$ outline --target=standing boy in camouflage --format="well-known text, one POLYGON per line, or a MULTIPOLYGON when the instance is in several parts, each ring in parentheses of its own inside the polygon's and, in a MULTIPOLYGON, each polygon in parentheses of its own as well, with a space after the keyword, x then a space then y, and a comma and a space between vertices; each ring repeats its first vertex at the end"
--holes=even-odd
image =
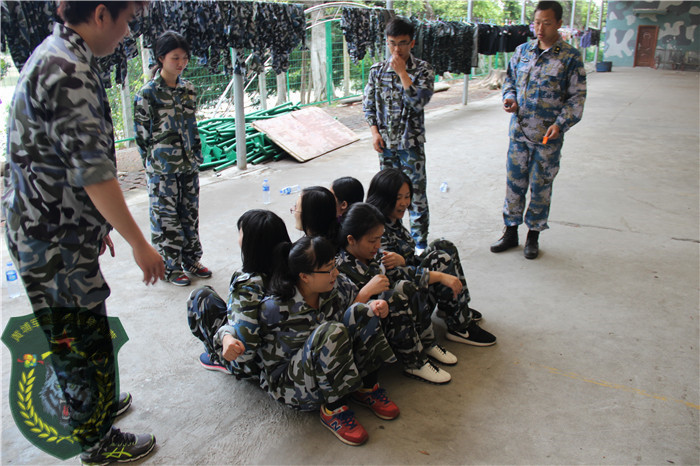
POLYGON ((433 96, 434 78, 434 71, 428 63, 413 56, 410 51, 415 45, 413 24, 403 19, 395 18, 386 27, 387 44, 391 55, 390 59, 374 64, 371 68, 367 84, 364 91, 363 111, 372 133, 374 150, 379 153, 380 169, 397 168, 405 172, 413 185, 413 196, 410 211, 411 234, 416 243, 416 248, 423 251, 427 246, 429 223, 429 211, 426 190, 427 186, 424 145, 425 139, 424 108, 433 96))
POLYGON ((95 57, 110 55, 129 31, 128 22, 134 17, 138 2, 111 2, 65 1, 58 7, 65 24, 55 24, 53 32, 34 52, 23 68, 10 109, 7 161, 5 166, 2 210, 7 222, 6 237, 10 254, 18 269, 37 319, 49 342, 52 363, 69 409, 72 433, 83 449, 80 460, 87 464, 135 460, 148 454, 155 445, 155 436, 124 433, 112 427, 113 418, 131 402, 130 397, 117 402, 115 359, 105 305, 110 290, 99 269, 99 256, 108 248, 115 255, 109 233, 113 226, 132 247, 135 261, 143 271, 143 282, 153 283, 165 275, 162 259, 146 240, 129 212, 118 183, 111 112, 95 57))
POLYGON ((535 9, 534 26, 537 40, 519 46, 510 61, 506 80, 503 86, 504 111, 512 114, 510 125, 510 143, 507 161, 507 186, 503 212, 505 231, 501 239, 491 246, 491 252, 502 252, 518 245, 518 225, 522 223, 528 184, 531 190, 531 198, 525 217, 525 222, 529 229, 523 255, 528 259, 535 259, 539 252, 538 238, 540 232, 548 228, 547 221, 549 213, 553 180, 558 172, 564 133, 581 119, 586 95, 586 77, 583 63, 579 51, 561 39, 558 30, 562 24, 562 7, 557 1, 541 1, 535 9))

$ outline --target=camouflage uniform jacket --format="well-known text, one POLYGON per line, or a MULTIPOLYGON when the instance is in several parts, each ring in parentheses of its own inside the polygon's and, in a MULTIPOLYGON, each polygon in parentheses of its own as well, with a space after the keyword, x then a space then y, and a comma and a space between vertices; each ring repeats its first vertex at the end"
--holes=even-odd
POLYGON ((336 258, 336 264, 341 275, 346 277, 354 283, 359 288, 364 287, 374 276, 383 274, 380 264, 376 258, 366 264, 357 259, 345 249, 341 249, 336 258))
POLYGON ((410 56, 406 66, 408 74, 413 82, 412 86, 408 90, 404 89, 399 77, 391 67, 389 60, 376 63, 371 68, 367 84, 364 90, 363 107, 365 119, 370 126, 377 126, 387 148, 390 149, 407 150, 425 142, 424 108, 432 97, 434 85, 434 73, 432 67, 425 61, 410 56))
POLYGON ((148 175, 157 174, 161 175, 197 171, 202 162, 201 143, 195 115, 196 105, 196 96, 193 84, 178 77, 177 87, 171 89, 158 73, 155 78, 150 81, 140 90, 135 98, 134 113, 135 138, 148 175))
POLYGON ((509 63, 507 74, 503 87, 503 99, 511 98, 517 101, 518 107, 517 114, 513 114, 510 124, 510 137, 520 139, 524 137, 534 142, 540 142, 550 125, 557 124, 563 134, 581 119, 586 95, 586 75, 580 52, 560 38, 552 47, 539 53, 537 41, 532 41, 518 46, 509 63))
POLYGON ((308 338, 316 327, 325 321, 342 321, 345 308, 336 288, 320 295, 318 310, 306 304, 298 289, 292 299, 282 302, 275 296, 266 297, 262 302, 256 319, 249 318, 245 323, 237 321, 234 326, 238 335, 256 335, 253 339, 244 340, 246 352, 258 352, 262 362, 262 371, 260 377, 261 387, 270 392, 276 392, 284 387, 279 387, 280 377, 286 370, 290 360, 295 353, 303 348, 308 338), (244 324, 246 329, 241 329, 244 324))
MULTIPOLYGON (((266 295, 267 277, 263 274, 246 273, 238 271, 232 276, 227 305, 228 323, 222 326, 216 333, 214 337, 214 343, 217 348, 223 348, 223 339, 226 334, 230 334, 248 346, 255 347, 259 346, 260 340, 258 324, 260 305, 266 295)), ((247 350, 231 363, 245 374, 258 377, 260 371, 260 358, 256 351, 247 350)))
POLYGON ((4 175, 3 210, 9 230, 19 232, 20 237, 32 238, 48 242, 76 245, 100 240, 112 229, 89 198, 84 187, 116 178, 116 162, 111 111, 94 55, 83 39, 74 31, 60 24, 55 24, 53 33, 40 44, 25 65, 15 91, 8 120, 8 147, 4 175))
POLYGON ((387 274, 392 281, 397 280, 404 279, 413 281, 421 289, 428 288, 430 271, 426 268, 420 266, 420 258, 415 255, 415 242, 410 233, 403 225, 400 219, 396 221, 385 223, 385 230, 381 242, 383 250, 400 254, 405 259, 406 265, 387 270, 387 274))

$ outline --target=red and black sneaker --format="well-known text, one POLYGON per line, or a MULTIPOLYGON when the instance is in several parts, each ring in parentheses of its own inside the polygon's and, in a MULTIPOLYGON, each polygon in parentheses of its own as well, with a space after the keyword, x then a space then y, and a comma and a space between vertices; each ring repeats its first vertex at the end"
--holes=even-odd
POLYGON ((212 272, 198 261, 191 264, 182 264, 183 271, 187 274, 195 277, 202 278, 209 278, 212 276, 212 272))
POLYGON ((354 401, 371 409, 377 417, 386 420, 392 420, 399 416, 400 411, 397 405, 389 399, 384 389, 375 384, 375 386, 369 391, 360 390, 353 393, 352 398, 354 401))
POLYGON ((326 409, 324 404, 320 410, 320 416, 322 424, 332 432, 339 440, 348 445, 357 446, 366 442, 368 438, 368 434, 364 427, 358 423, 354 415, 354 412, 344 405, 337 409, 331 412, 326 409))

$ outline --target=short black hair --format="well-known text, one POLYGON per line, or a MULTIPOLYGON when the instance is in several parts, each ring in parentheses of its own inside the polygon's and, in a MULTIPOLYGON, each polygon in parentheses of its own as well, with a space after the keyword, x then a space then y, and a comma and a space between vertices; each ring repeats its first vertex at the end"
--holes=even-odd
POLYGON ((126 9, 130 3, 135 3, 140 6, 146 2, 118 1, 104 1, 62 1, 58 8, 58 14, 68 24, 76 25, 87 22, 94 11, 101 4, 105 6, 114 21, 118 17, 122 10, 126 9))
POLYGON ((353 204, 345 214, 341 228, 341 244, 344 248, 348 243, 347 237, 352 236, 355 240, 359 240, 367 234, 371 230, 376 227, 385 223, 385 216, 378 208, 370 204, 361 202, 353 204))
POLYGON ((390 216, 396 206, 398 193, 404 183, 408 183, 411 199, 413 198, 413 187, 409 178, 400 169, 394 168, 386 168, 375 175, 371 180, 367 196, 367 203, 371 204, 378 208, 386 218, 386 222, 390 222, 390 216))
POLYGON ((563 11, 562 7, 560 3, 556 1, 539 1, 536 7, 535 11, 553 10, 557 21, 562 21, 563 11))
POLYGON ((347 176, 336 179, 331 186, 334 194, 339 203, 347 202, 348 206, 358 202, 363 202, 364 198, 364 189, 362 183, 354 177, 347 176))
POLYGON ((385 31, 387 37, 397 37, 407 35, 412 39, 414 38, 415 28, 413 24, 409 21, 401 17, 396 17, 387 24, 385 31))
POLYGON ((243 266, 242 272, 264 274, 269 277, 273 273, 274 263, 272 252, 278 244, 291 241, 284 222, 279 216, 268 210, 254 209, 246 212, 238 219, 237 226, 243 234, 241 249, 243 266))
POLYGON ((335 244, 337 240, 338 230, 338 223, 335 196, 327 188, 319 186, 311 186, 303 189, 301 195, 301 225, 305 234, 309 236, 323 236, 330 240, 335 244))

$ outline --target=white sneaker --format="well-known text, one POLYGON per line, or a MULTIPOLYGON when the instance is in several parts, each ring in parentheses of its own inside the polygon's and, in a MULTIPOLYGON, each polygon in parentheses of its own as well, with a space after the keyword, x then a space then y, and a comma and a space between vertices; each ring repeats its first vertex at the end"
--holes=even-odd
POLYGON ((439 363, 451 366, 457 364, 457 357, 452 353, 442 346, 436 343, 432 346, 426 351, 426 355, 439 363))
POLYGON ((451 375, 447 372, 439 368, 429 361, 428 360, 420 369, 404 369, 404 374, 411 377, 434 384, 447 384, 451 379, 451 375))

